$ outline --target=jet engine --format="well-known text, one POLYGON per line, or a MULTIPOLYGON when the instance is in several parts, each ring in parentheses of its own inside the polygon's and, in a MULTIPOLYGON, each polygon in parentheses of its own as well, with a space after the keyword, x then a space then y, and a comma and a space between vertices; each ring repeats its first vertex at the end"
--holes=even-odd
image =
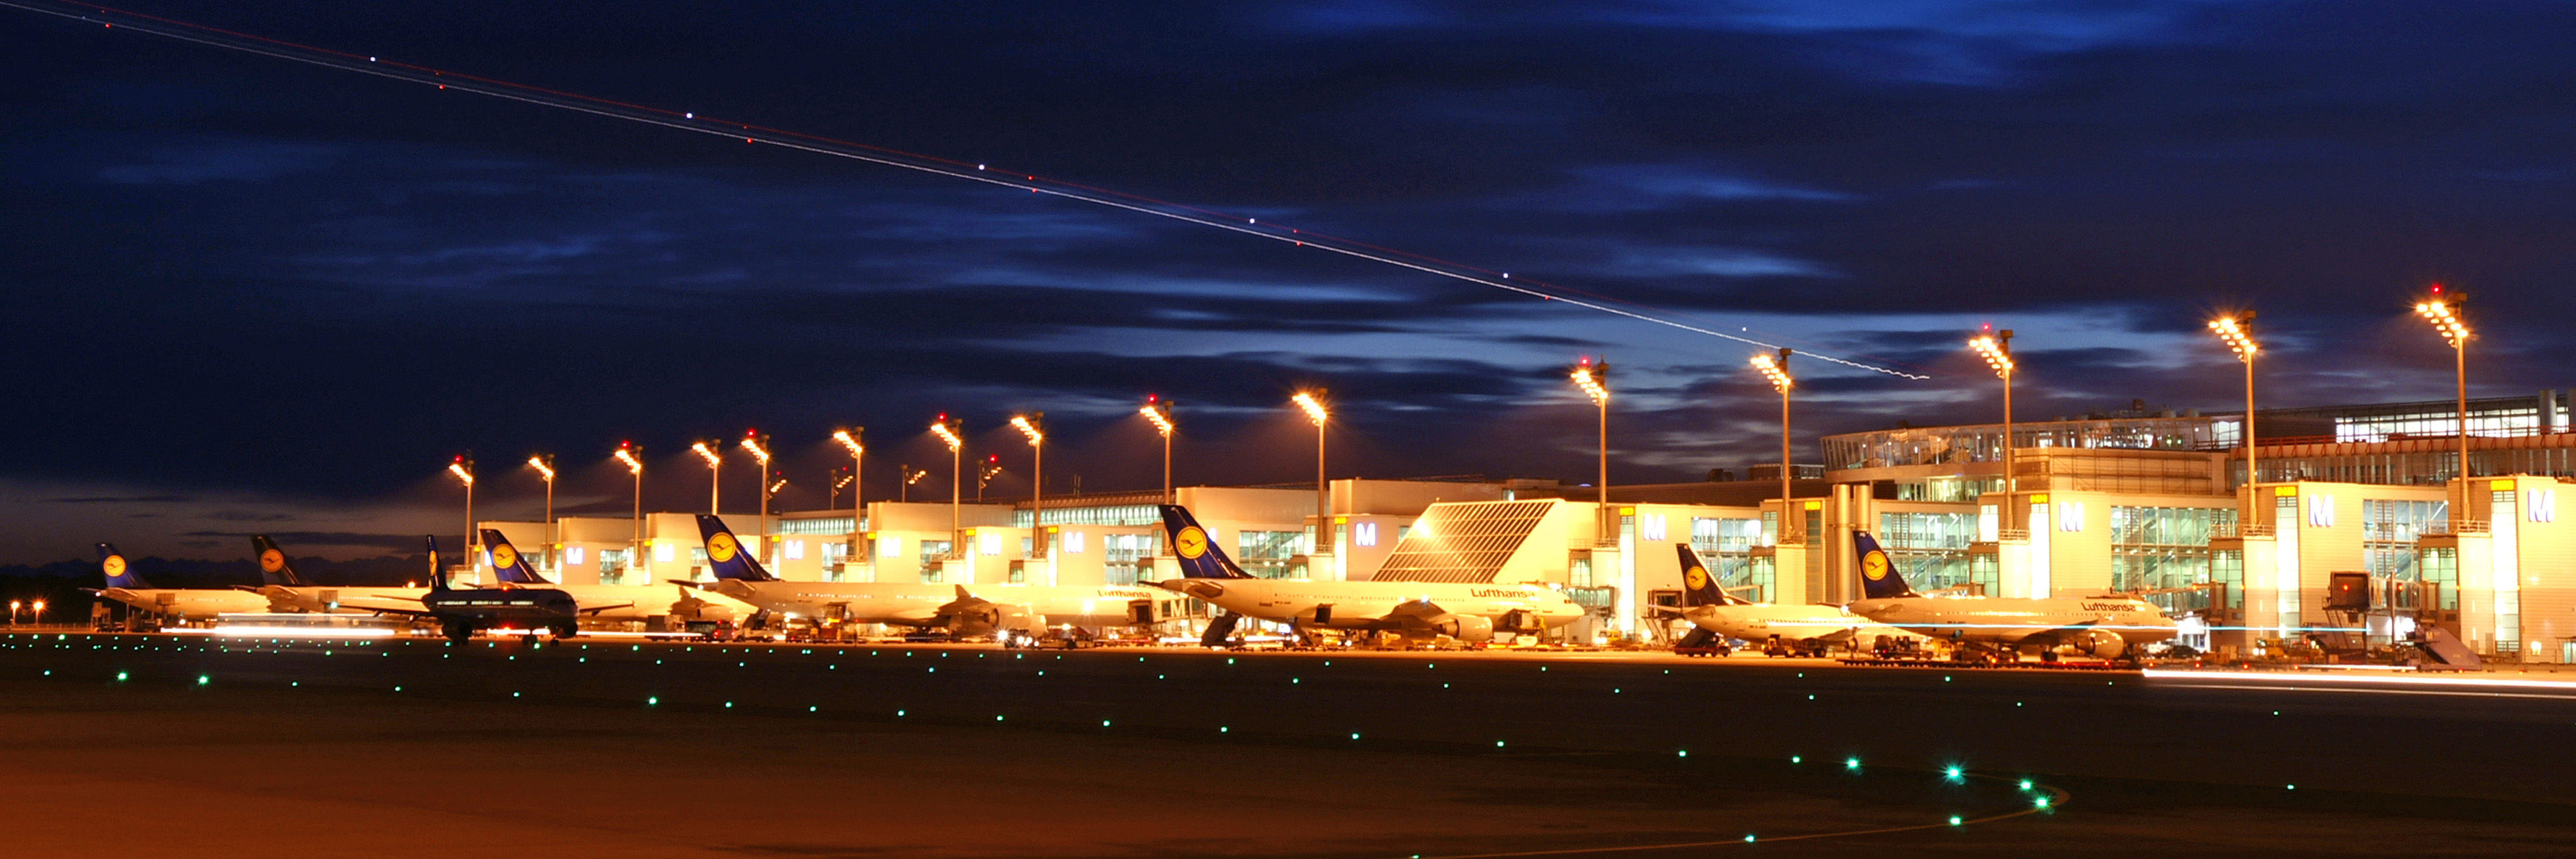
POLYGON ((2126 641, 2116 632, 2100 629, 2089 629, 2073 638, 2071 642, 2078 651, 2103 659, 2112 659, 2122 656, 2127 650, 2126 641))
POLYGON ((1463 642, 1488 642, 1493 639, 1495 628, 1491 618, 1473 615, 1452 615, 1434 624, 1435 631, 1463 642))

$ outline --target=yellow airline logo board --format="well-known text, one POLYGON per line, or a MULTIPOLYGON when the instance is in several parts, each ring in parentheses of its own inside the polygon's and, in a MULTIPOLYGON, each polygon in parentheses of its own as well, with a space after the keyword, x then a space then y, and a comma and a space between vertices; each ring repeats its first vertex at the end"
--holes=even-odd
POLYGON ((1208 548, 1208 539, 1206 533, 1196 525, 1184 528, 1175 538, 1174 549, 1183 558, 1195 560, 1205 555, 1208 548))

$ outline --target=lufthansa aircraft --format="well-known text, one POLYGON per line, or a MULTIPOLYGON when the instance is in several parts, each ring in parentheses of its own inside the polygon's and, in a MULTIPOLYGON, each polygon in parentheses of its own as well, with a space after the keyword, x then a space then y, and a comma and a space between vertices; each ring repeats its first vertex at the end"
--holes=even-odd
POLYGON ((1443 583, 1383 581, 1312 581, 1256 578, 1242 571, 1209 537, 1185 507, 1162 504, 1161 512, 1170 543, 1184 576, 1153 582, 1154 586, 1202 599, 1230 613, 1212 622, 1201 643, 1218 647, 1230 636, 1239 616, 1289 624, 1293 627, 1395 632, 1411 638, 1446 636, 1464 642, 1489 642, 1497 631, 1533 633, 1568 624, 1581 617, 1585 611, 1561 591, 1538 584, 1443 583))
MULTIPOLYGON (((269 583, 258 590, 273 606, 300 611, 322 613, 384 613, 417 614, 422 611, 422 598, 429 589, 417 587, 345 587, 318 585, 301 578, 279 546, 265 535, 252 535, 258 566, 269 583)), ((434 544, 431 548, 433 572, 437 568, 434 544)))
POLYGON ((519 628, 526 639, 533 642, 539 629, 550 630, 559 641, 577 635, 578 602, 569 594, 555 588, 531 587, 507 588, 451 588, 433 537, 427 538, 430 586, 421 599, 420 609, 387 609, 394 612, 431 618, 439 623, 445 636, 461 644, 476 634, 506 624, 519 628))
POLYGON ((1153 607, 1164 595, 1152 589, 1128 586, 1069 586, 921 584, 917 583, 785 581, 766 571, 717 516, 701 514, 697 517, 715 582, 711 589, 769 612, 806 618, 839 617, 848 621, 944 630, 957 637, 989 635, 1007 630, 1033 632, 1045 626, 1064 625, 1088 628, 1148 625, 1162 616, 1153 607))
POLYGON ((1917 594, 1905 582, 1874 538, 1864 531, 1854 533, 1865 598, 1848 605, 1849 610, 1870 620, 1973 648, 2008 655, 2029 648, 2040 648, 2044 659, 2053 659, 2055 647, 2066 647, 2104 659, 2133 657, 2139 646, 2175 637, 2177 624, 2153 604, 2129 595, 2052 598, 1930 597, 1917 594))
POLYGON ((1884 627, 1835 605, 1786 605, 1755 603, 1726 593, 1715 583, 1697 552, 1686 542, 1676 543, 1683 574, 1683 607, 1677 614, 1694 624, 1700 634, 1685 638, 1681 647, 1704 647, 1713 643, 1712 637, 1732 638, 1763 645, 1766 652, 1818 655, 1835 646, 1854 646, 1874 631, 1882 635, 1912 637, 1911 633, 1884 627))
POLYGON ((595 619, 617 621, 641 621, 656 616, 699 621, 743 621, 756 610, 751 605, 721 594, 678 585, 561 585, 547 582, 498 529, 483 529, 482 534, 498 582, 504 587, 549 588, 562 591, 575 598, 581 615, 595 619))
POLYGON ((177 617, 182 620, 209 620, 220 614, 267 612, 270 608, 270 600, 256 591, 241 589, 178 589, 152 588, 128 569, 127 560, 108 543, 98 543, 97 548, 101 558, 104 588, 85 590, 145 611, 177 617))

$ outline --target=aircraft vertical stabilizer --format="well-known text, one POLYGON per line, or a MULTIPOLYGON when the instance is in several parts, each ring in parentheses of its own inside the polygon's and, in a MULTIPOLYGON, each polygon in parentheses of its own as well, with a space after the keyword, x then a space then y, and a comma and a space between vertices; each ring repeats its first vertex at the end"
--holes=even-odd
POLYGON ((1160 509, 1170 547, 1182 570, 1184 578, 1217 579, 1248 579, 1254 577, 1246 573, 1221 550, 1187 509, 1178 505, 1161 505, 1160 509))
POLYGON ((291 562, 278 544, 263 534, 254 534, 252 538, 258 566, 265 584, 303 587, 312 585, 293 570, 291 562))
POLYGON ((1920 596, 1907 585, 1893 565, 1889 556, 1869 533, 1855 531, 1854 542, 1864 595, 1869 600, 1920 596))
POLYGON ((700 513, 697 517, 705 549, 714 576, 719 580, 762 581, 779 581, 778 577, 765 570, 740 543, 718 516, 700 513))
POLYGON ((502 583, 535 586, 548 586, 552 584, 542 577, 524 555, 520 554, 498 529, 482 529, 482 536, 498 581, 502 583))
POLYGON ((1700 556, 1688 542, 1675 542, 1682 573, 1683 586, 1682 604, 1685 608, 1706 605, 1750 605, 1750 601, 1727 594, 1717 583, 1700 556))
POLYGON ((109 543, 102 542, 96 545, 100 556, 106 588, 143 589, 151 587, 129 570, 127 560, 109 543))

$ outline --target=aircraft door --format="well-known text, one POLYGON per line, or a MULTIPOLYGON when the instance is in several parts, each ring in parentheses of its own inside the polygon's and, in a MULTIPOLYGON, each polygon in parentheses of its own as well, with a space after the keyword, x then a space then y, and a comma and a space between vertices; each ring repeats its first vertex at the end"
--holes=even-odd
POLYGON ((1152 625, 1162 619, 1158 615, 1156 601, 1148 598, 1132 600, 1128 604, 1128 624, 1136 626, 1152 625))
POLYGON ((1328 625, 1332 622, 1333 604, 1318 604, 1314 610, 1314 622, 1319 625, 1328 625))

